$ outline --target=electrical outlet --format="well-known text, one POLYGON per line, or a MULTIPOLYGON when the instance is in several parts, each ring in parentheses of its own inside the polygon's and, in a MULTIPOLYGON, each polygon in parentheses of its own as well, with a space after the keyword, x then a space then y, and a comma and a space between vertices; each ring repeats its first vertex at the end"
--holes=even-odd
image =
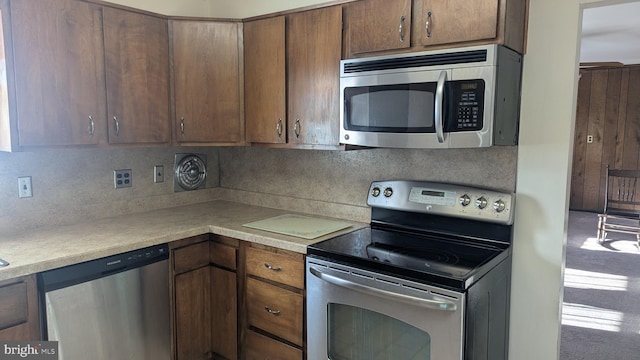
POLYGON ((588 135, 587 138, 587 143, 593 143, 593 135, 588 135))
POLYGON ((123 169, 121 170, 114 170, 114 186, 117 190, 117 188, 131 187, 132 185, 132 170, 130 169, 123 169))
POLYGON ((164 166, 162 165, 158 165, 154 166, 154 182, 156 183, 160 183, 164 182, 164 166))
POLYGON ((18 192, 19 198, 24 198, 31 197, 33 196, 32 187, 31 176, 26 176, 28 177, 19 177, 18 180, 18 192))

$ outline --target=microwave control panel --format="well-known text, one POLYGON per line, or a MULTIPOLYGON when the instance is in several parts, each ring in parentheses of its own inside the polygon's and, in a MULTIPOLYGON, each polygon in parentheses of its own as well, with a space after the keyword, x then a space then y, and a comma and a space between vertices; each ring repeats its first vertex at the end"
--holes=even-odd
POLYGON ((475 80, 451 81, 447 83, 449 91, 447 95, 449 106, 448 112, 453 115, 447 118, 452 120, 447 125, 447 131, 468 131, 479 130, 483 129, 484 97, 485 85, 484 80, 479 79, 475 80))

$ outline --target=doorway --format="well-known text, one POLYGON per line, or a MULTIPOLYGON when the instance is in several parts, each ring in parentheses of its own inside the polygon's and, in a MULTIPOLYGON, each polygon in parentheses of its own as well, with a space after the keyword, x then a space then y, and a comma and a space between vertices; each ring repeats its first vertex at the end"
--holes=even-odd
POLYGON ((640 36, 635 29, 640 29, 640 20, 631 18, 633 29, 626 29, 628 15, 640 14, 640 1, 615 4, 598 3, 593 7, 583 9, 583 30, 581 40, 581 62, 592 63, 595 67, 582 69, 578 91, 571 188, 569 219, 566 250, 560 356, 561 360, 586 359, 636 359, 640 347, 636 341, 640 328, 640 304, 636 300, 640 295, 640 267, 636 266, 640 257, 635 236, 619 235, 612 241, 603 246, 596 241, 597 213, 602 207, 604 195, 604 168, 608 164, 621 168, 640 169, 640 114, 635 115, 630 112, 640 111, 640 67, 632 67, 640 63, 640 56, 634 57, 640 50, 639 41, 629 41, 628 36, 640 36), (620 51, 610 47, 617 43, 624 44, 620 51), (620 36, 618 40, 609 39, 616 33, 620 36))

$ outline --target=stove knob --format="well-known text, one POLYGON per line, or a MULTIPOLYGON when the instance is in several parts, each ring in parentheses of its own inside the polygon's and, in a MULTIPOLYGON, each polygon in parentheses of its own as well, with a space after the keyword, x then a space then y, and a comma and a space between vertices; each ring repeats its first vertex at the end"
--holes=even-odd
POLYGON ((374 187, 371 192, 371 194, 373 197, 377 197, 379 196, 381 191, 380 192, 380 188, 376 187, 374 187))
POLYGON ((471 201, 470 197, 467 194, 463 194, 459 199, 459 203, 464 207, 468 206, 469 205, 471 201))
POLYGON ((481 197, 477 199, 475 203, 476 207, 480 208, 478 209, 482 209, 486 208, 486 207, 488 203, 486 199, 487 198, 481 197))
POLYGON ((386 187, 388 188, 385 188, 384 192, 384 196, 387 197, 387 198, 392 196, 393 195, 393 191, 391 187, 386 187))
POLYGON ((500 199, 493 203, 493 208, 497 213, 504 211, 506 206, 504 202, 500 199))

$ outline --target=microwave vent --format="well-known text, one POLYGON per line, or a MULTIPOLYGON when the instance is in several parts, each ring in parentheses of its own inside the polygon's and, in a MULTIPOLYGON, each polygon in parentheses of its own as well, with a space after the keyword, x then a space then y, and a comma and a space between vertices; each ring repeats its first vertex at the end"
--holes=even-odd
POLYGON ((437 54, 431 54, 403 57, 397 57, 364 61, 343 62, 343 74, 373 71, 414 68, 419 67, 481 62, 487 61, 487 50, 477 50, 447 53, 437 54))

